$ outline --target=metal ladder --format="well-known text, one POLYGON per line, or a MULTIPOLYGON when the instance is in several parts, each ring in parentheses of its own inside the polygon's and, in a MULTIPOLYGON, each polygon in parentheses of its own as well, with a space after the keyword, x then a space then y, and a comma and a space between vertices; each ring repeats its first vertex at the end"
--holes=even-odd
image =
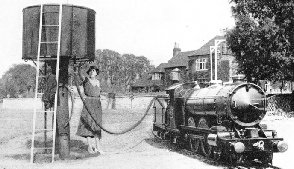
MULTIPOLYGON (((52 11, 44 12, 44 7, 45 5, 41 4, 40 13, 39 36, 38 48, 37 61, 36 65, 37 65, 35 93, 35 100, 33 116, 33 126, 32 137, 31 152, 30 163, 34 162, 35 153, 34 155, 35 150, 43 150, 46 154, 48 149, 52 151, 52 158, 51 162, 54 163, 55 147, 56 122, 57 99, 58 95, 58 86, 59 72, 60 50, 61 31, 62 11, 62 4, 59 5, 58 11, 52 11), (54 101, 54 105, 53 110, 49 110, 49 111, 42 107, 42 111, 37 109, 38 96, 42 96, 43 92, 39 93, 39 87, 42 82, 40 79, 46 77, 46 65, 45 68, 45 74, 41 75, 42 71, 40 71, 40 63, 45 61, 45 65, 47 60, 52 60, 56 61, 56 80, 57 84, 56 89, 54 101), (47 41, 46 37, 44 42, 43 40, 43 36, 42 31, 51 28, 58 28, 58 37, 57 41, 47 41), (56 53, 56 58, 54 57, 43 55, 45 56, 41 56, 41 48, 42 44, 46 45, 48 44, 57 46, 56 53), (47 25, 43 24, 43 15, 47 13, 58 13, 58 25, 54 24, 47 25), (44 147, 35 147, 35 137, 37 131, 44 131, 44 147), (36 128, 36 123, 37 119, 36 116, 40 113, 44 113, 44 128, 36 128), (47 129, 47 113, 53 113, 52 123, 52 127, 49 129, 47 129), (52 132, 52 147, 47 147, 47 132, 52 132)), ((46 31, 45 35, 46 36, 46 31)))

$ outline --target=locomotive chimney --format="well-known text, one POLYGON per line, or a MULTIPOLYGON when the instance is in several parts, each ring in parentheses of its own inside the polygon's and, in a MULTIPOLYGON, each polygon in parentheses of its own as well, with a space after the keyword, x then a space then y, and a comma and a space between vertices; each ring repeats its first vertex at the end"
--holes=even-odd
POLYGON ((246 82, 245 79, 245 75, 241 74, 237 74, 239 75, 232 76, 233 83, 242 83, 246 82))

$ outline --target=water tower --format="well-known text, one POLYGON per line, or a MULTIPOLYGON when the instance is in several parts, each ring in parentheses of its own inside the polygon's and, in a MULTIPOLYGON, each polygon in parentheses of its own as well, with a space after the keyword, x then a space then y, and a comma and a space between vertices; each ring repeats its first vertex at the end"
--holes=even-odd
MULTIPOLYGON (((91 9, 85 7, 70 5, 62 5, 61 31, 60 52, 60 58, 83 60, 93 60, 95 56, 95 11, 91 9)), ((43 9, 42 24, 40 23, 41 15, 41 5, 31 6, 23 9, 23 48, 22 59, 29 60, 36 60, 38 55, 38 51, 39 43, 41 43, 40 50, 40 57, 54 57, 57 52, 57 45, 52 42, 58 42, 59 32, 59 10, 60 5, 49 4, 47 5, 43 5, 43 9), (40 36, 40 30, 41 32, 41 39, 40 36)))
MULTIPOLYGON (((46 77, 50 67, 51 67, 51 75, 54 71, 55 82, 57 82, 55 94, 54 101, 54 105, 49 109, 44 109, 44 137, 47 138, 46 132, 50 130, 46 127, 47 113, 53 113, 53 122, 52 131, 53 135, 52 156, 52 163, 54 160, 55 138, 55 132, 56 130, 57 142, 59 155, 62 159, 68 157, 69 153, 69 125, 64 127, 69 118, 68 101, 68 91, 66 88, 68 81, 69 64, 72 62, 81 62, 94 60, 95 56, 95 11, 86 7, 64 4, 45 4, 41 5, 30 6, 23 9, 23 28, 22 59, 27 60, 32 60, 37 66, 35 98, 36 103, 42 95, 42 83, 46 77)), ((34 117, 31 157, 31 162, 33 162, 34 151, 37 149, 34 146, 34 140, 36 129, 36 113, 40 113, 40 112, 35 105, 34 112, 34 117)), ((45 143, 45 150, 49 149, 47 148, 45 143)))

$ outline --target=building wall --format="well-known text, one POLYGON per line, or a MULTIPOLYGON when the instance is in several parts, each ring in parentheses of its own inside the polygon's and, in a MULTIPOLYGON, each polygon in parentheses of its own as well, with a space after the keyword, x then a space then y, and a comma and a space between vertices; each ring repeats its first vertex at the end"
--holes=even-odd
MULTIPOLYGON (((204 55, 202 56, 196 56, 190 57, 189 61, 188 62, 188 71, 189 77, 191 81, 206 82, 210 81, 210 73, 211 69, 210 64, 210 56, 208 55, 204 55), (197 59, 201 59, 203 58, 207 59, 206 68, 206 70, 202 70, 196 71, 196 61, 197 59)), ((213 67, 214 69, 214 65, 213 63, 213 67)))
MULTIPOLYGON (((191 56, 189 57, 188 68, 189 79, 193 81, 197 81, 201 83, 206 81, 206 83, 210 81, 212 76, 212 79, 216 78, 215 77, 215 63, 213 58, 212 63, 212 75, 211 73, 211 66, 210 55, 204 55, 200 56, 191 56), (201 58, 205 58, 207 59, 206 66, 206 70, 204 70, 196 71, 196 60, 201 58)), ((227 82, 232 81, 232 76, 236 74, 237 68, 236 64, 234 61, 234 57, 230 55, 222 55, 218 57, 218 67, 217 71, 218 75, 218 80, 222 80, 223 82, 227 82)), ((211 56, 214 58, 214 55, 211 56)))

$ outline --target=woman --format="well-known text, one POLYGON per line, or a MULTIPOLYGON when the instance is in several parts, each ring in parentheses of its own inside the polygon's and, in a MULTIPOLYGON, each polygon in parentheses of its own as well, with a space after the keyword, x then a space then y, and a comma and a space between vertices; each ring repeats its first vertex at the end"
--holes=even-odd
POLYGON ((85 108, 85 105, 84 105, 81 113, 80 120, 77 132, 77 135, 87 138, 88 146, 88 152, 92 154, 97 153, 102 153, 100 142, 101 136, 101 131, 100 127, 95 123, 97 122, 100 126, 102 123, 102 111, 100 99, 100 90, 101 90, 99 81, 95 78, 99 73, 99 69, 95 66, 90 66, 89 71, 88 69, 87 73, 90 77, 84 77, 81 75, 81 71, 79 69, 79 74, 83 81, 84 92, 85 96, 84 99, 86 104, 89 111, 85 108), (91 143, 95 141, 95 144, 91 143))

